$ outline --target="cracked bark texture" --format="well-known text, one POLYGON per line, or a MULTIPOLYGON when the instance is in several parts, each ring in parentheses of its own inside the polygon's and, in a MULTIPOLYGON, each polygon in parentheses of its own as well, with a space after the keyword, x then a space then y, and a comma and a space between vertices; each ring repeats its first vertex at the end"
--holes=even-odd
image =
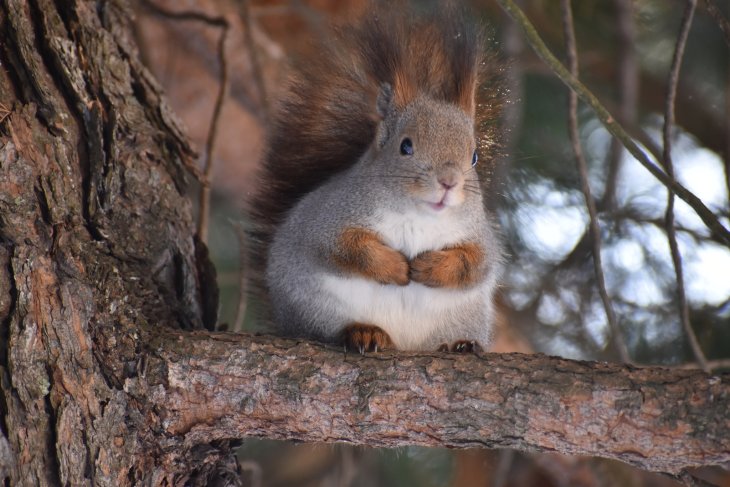
POLYGON ((216 319, 200 303, 206 302, 201 293, 215 289, 214 284, 201 282, 206 263, 197 261, 190 205, 185 196, 186 167, 195 155, 163 100, 159 87, 140 63, 128 36, 128 14, 120 3, 35 0, 27 2, 11 0, 0 4, 0 252, 0 360, 1 401, 0 477, 15 485, 92 485, 173 484, 197 477, 202 484, 213 466, 228 463, 225 445, 162 457, 152 412, 123 390, 124 380, 136 374, 140 343, 138 330, 146 326, 198 329, 216 319), (169 462, 190 463, 183 468, 173 468, 169 462))
POLYGON ((229 440, 251 436, 308 441, 339 441, 376 446, 413 444, 458 447, 503 447, 593 455, 620 459, 647 469, 675 474, 693 466, 730 462, 730 378, 696 372, 574 362, 541 356, 502 355, 380 354, 364 358, 303 341, 205 332, 215 321, 215 289, 203 247, 196 241, 185 181, 195 155, 163 99, 160 88, 139 61, 129 34, 130 16, 123 2, 4 1, 0 6, 0 479, 11 485, 224 485, 238 482, 229 440))
POLYGON ((701 371, 634 367, 615 364, 573 361, 536 354, 462 354, 385 352, 363 356, 309 342, 263 336, 167 332, 145 339, 149 346, 143 356, 148 368, 144 380, 129 379, 124 387, 134 395, 147 397, 165 412, 164 422, 167 433, 184 437, 183 443, 190 446, 215 438, 254 436, 301 441, 338 441, 384 447, 407 445, 503 448, 599 456, 621 460, 648 470, 677 474, 690 467, 730 462, 730 376, 709 376, 701 371))

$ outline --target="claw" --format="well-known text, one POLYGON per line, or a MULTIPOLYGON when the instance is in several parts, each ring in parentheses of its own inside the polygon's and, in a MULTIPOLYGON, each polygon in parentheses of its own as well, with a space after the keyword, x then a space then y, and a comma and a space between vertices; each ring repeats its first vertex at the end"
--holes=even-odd
POLYGON ((461 340, 454 342, 449 348, 448 344, 442 344, 438 349, 438 351, 450 351, 456 353, 478 353, 482 351, 480 344, 474 340, 461 340))
POLYGON ((392 346, 392 342, 387 333, 377 326, 354 323, 343 330, 342 338, 346 349, 359 351, 360 355, 368 352, 377 352, 392 346))

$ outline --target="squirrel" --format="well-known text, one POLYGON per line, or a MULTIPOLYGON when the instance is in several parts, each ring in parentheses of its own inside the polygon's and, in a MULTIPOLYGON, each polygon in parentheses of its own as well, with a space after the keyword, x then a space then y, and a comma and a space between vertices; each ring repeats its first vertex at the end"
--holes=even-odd
POLYGON ((250 201, 251 249, 255 288, 267 300, 275 322, 283 334, 345 344, 346 349, 362 352, 386 349, 417 350, 476 351, 489 344, 494 315, 493 299, 503 266, 503 254, 495 219, 485 208, 483 197, 486 178, 479 175, 480 164, 474 127, 480 123, 493 143, 500 95, 496 89, 477 115, 477 92, 488 62, 481 30, 453 8, 430 15, 377 9, 357 23, 342 29, 291 75, 273 119, 256 193, 250 201))

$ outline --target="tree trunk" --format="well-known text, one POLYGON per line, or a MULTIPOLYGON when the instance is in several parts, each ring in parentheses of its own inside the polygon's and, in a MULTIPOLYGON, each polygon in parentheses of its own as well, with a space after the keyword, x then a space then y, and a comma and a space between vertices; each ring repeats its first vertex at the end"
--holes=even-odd
POLYGON ((196 474, 200 479, 228 453, 224 447, 181 451, 173 458, 165 455, 164 426, 145 398, 137 398, 124 391, 125 382, 141 373, 142 329, 200 328, 216 319, 204 306, 203 290, 215 289, 215 282, 204 282, 205 252, 196 252, 190 204, 185 195, 186 169, 195 155, 162 98, 159 87, 140 63, 128 33, 129 14, 116 2, 7 1, 0 3, 0 119, 0 350, 2 433, 0 440, 0 475, 18 485, 86 485, 177 484, 196 474))
POLYGON ((196 241, 185 184, 195 156, 130 40, 128 11, 118 2, 5 1, 0 6, 0 434, 0 478, 12 485, 200 485, 237 483, 236 466, 228 440, 250 436, 316 441, 341 441, 380 446, 412 444, 458 447, 487 446, 586 454, 621 459, 644 468, 676 474, 688 467, 730 462, 730 379, 698 372, 588 364, 538 356, 381 353, 364 358, 306 342, 199 331, 215 323, 216 295, 205 248, 196 241))

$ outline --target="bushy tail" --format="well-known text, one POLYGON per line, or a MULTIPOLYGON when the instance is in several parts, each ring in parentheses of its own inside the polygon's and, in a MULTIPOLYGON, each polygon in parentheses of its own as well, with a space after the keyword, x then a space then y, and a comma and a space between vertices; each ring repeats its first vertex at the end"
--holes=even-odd
POLYGON ((316 48, 317 55, 296 66, 288 82, 283 99, 275 111, 264 160, 256 185, 256 192, 249 205, 251 222, 249 259, 254 291, 263 291, 262 282, 267 250, 276 227, 299 199, 336 174, 346 170, 358 161, 374 139, 378 120, 376 102, 381 85, 386 82, 392 86, 396 108, 403 107, 420 94, 458 105, 473 117, 476 109, 475 95, 484 58, 484 41, 479 28, 454 9, 419 16, 399 2, 389 2, 389 8, 374 7, 369 15, 358 24, 336 29, 330 42, 316 48))

